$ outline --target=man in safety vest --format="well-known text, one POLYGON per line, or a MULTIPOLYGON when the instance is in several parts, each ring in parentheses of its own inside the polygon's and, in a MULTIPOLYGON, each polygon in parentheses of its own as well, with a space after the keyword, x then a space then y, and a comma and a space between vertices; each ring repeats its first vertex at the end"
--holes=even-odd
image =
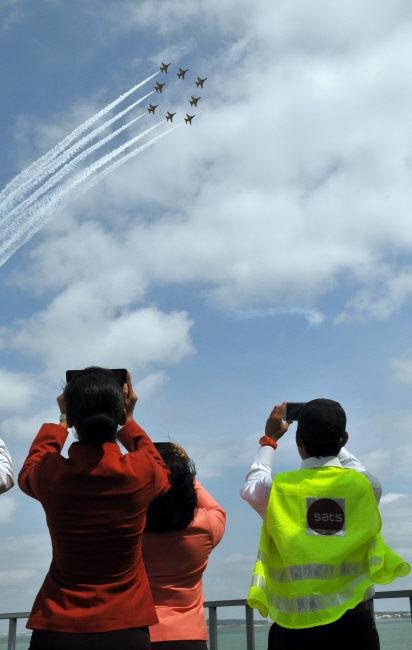
POLYGON ((380 647, 373 614, 374 583, 385 584, 409 573, 410 566, 386 545, 380 534, 381 522, 377 504, 381 495, 380 483, 344 447, 348 440, 345 412, 339 403, 328 399, 316 399, 305 404, 298 417, 296 441, 302 464, 299 470, 277 474, 272 482, 271 467, 277 443, 288 429, 289 423, 283 421, 286 403, 275 406, 266 423, 265 435, 259 441, 261 446, 247 475, 240 494, 264 519, 261 532, 259 551, 248 596, 248 604, 274 621, 269 634, 268 650, 325 649, 376 650, 380 647))

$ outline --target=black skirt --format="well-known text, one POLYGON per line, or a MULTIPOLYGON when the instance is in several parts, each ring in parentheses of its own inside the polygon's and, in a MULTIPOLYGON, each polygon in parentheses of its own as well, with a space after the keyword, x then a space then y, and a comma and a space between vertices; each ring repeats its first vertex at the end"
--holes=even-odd
POLYGON ((57 632, 41 630, 33 630, 29 650, 150 650, 150 638, 148 628, 135 628, 99 633, 73 633, 57 632))

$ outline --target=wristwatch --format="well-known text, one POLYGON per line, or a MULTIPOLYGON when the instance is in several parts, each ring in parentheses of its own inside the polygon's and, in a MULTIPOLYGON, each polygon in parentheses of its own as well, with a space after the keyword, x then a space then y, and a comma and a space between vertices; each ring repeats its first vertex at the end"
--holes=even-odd
POLYGON ((262 446, 269 446, 276 450, 277 446, 277 440, 270 437, 265 434, 259 440, 259 444, 262 446))

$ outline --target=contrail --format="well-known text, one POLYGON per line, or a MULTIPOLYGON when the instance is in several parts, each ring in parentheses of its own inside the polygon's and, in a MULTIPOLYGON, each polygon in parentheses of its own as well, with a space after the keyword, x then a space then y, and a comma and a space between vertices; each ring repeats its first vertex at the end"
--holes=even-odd
POLYGON ((110 134, 85 150, 71 161, 66 164, 63 168, 52 176, 47 182, 42 185, 25 200, 8 213, 6 218, 0 224, 0 238, 2 238, 3 233, 7 233, 9 228, 9 224, 15 220, 16 216, 25 211, 43 195, 68 175, 86 158, 113 139, 119 135, 137 121, 147 114, 146 112, 140 115, 121 127, 116 131, 110 134))
POLYGON ((126 108, 79 140, 69 148, 64 150, 62 153, 50 160, 45 161, 31 177, 25 182, 20 184, 0 205, 0 218, 5 215, 8 220, 9 215, 7 213, 12 205, 26 194, 31 192, 43 179, 55 173, 59 167, 63 165, 103 131, 120 119, 148 97, 155 91, 152 91, 128 106, 126 108))
MULTIPOLYGON (((50 220, 50 216, 47 216, 50 210, 62 201, 65 194, 73 189, 77 185, 85 180, 84 174, 78 174, 76 182, 68 183, 59 192, 55 192, 48 201, 33 211, 33 216, 21 224, 22 226, 0 250, 0 267, 23 245, 28 241, 50 220)), ((180 126, 174 126, 124 156, 119 160, 113 163, 107 169, 96 175, 87 183, 80 188, 81 193, 89 189, 105 176, 124 164, 129 160, 145 150, 159 140, 179 127, 180 126)), ((140 135, 126 143, 130 146, 145 134, 140 135)), ((144 132, 147 133, 159 125, 156 125, 144 132)), ((94 167, 95 164, 89 167, 94 167)))
POLYGON ((0 201, 2 200, 22 184, 26 182, 41 166, 57 157, 64 149, 70 145, 96 122, 103 117, 130 95, 157 75, 159 70, 134 86, 107 105, 103 109, 81 124, 45 154, 30 165, 11 180, 5 187, 0 194, 0 201))
POLYGON ((156 136, 146 143, 142 145, 128 154, 124 155, 121 159, 111 164, 108 168, 97 174, 83 187, 82 186, 81 192, 86 191, 91 188, 95 185, 107 175, 113 172, 124 164, 128 161, 159 140, 169 133, 179 128, 182 125, 177 125, 156 136))
POLYGON ((144 137, 153 130, 164 124, 163 120, 121 145, 116 149, 102 157, 80 172, 75 176, 73 180, 69 181, 38 203, 27 210, 24 215, 18 216, 10 225, 2 237, 4 243, 0 247, 0 257, 14 239, 19 237, 19 232, 22 227, 24 230, 24 224, 31 221, 36 215, 38 211, 47 208, 51 202, 55 202, 62 196, 76 187, 101 168, 144 137))

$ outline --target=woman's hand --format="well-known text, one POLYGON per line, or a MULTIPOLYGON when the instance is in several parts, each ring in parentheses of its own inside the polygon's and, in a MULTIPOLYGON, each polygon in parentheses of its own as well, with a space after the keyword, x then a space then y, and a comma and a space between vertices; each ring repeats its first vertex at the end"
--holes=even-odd
POLYGON ((281 404, 274 407, 266 423, 265 434, 273 439, 278 440, 285 434, 291 424, 286 422, 283 419, 285 411, 286 405, 286 401, 281 404))
POLYGON ((137 394, 133 391, 131 376, 130 372, 128 370, 127 375, 127 383, 123 384, 124 407, 126 417, 126 421, 133 420, 133 414, 135 406, 138 400, 137 394))
POLYGON ((56 398, 60 411, 60 425, 66 428, 68 428, 67 420, 66 415, 66 404, 64 398, 63 393, 56 398), (61 416, 65 416, 64 418, 61 416))

